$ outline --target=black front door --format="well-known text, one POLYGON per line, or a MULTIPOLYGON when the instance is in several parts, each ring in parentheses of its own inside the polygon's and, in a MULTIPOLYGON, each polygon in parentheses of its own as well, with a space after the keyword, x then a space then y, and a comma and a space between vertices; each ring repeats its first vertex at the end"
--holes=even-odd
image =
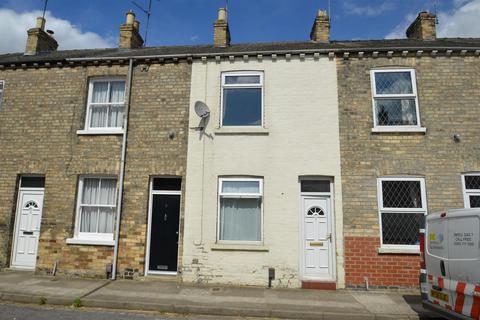
POLYGON ((166 271, 177 272, 178 245, 179 217, 180 209, 180 195, 162 195, 154 194, 152 200, 152 209, 150 242, 149 271, 166 271))

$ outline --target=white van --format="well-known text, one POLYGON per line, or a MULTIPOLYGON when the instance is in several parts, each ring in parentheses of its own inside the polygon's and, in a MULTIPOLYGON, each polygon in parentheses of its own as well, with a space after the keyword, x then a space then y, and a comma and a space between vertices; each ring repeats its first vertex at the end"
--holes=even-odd
POLYGON ((421 251, 424 255, 426 274, 426 284, 423 284, 426 298, 423 302, 424 307, 437 312, 448 319, 479 319, 480 313, 480 209, 466 209, 452 210, 440 213, 426 215, 425 234, 421 242, 424 246, 421 251))

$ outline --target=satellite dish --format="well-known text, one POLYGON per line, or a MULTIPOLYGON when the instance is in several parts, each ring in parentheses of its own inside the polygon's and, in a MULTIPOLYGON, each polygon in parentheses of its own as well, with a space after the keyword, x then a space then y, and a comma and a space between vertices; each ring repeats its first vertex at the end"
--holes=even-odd
POLYGON ((203 102, 199 101, 197 101, 196 103, 195 101, 195 106, 194 106, 196 114, 201 118, 203 119, 208 117, 210 115, 210 111, 208 106, 203 102))

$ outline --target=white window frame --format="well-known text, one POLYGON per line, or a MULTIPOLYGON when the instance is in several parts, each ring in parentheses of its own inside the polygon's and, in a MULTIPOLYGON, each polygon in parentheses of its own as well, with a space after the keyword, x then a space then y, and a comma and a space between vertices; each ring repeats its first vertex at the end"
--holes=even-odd
POLYGON ((471 208, 470 205, 470 196, 480 196, 480 189, 467 189, 466 186, 465 177, 468 176, 480 176, 480 172, 473 172, 475 173, 470 173, 462 174, 462 185, 464 200, 464 204, 465 208, 471 208))
POLYGON ((401 177, 384 177, 377 179, 378 215, 379 220, 380 238, 381 247, 386 253, 389 250, 395 251, 396 250, 407 252, 419 252, 419 245, 403 245, 383 244, 383 238, 382 214, 395 213, 410 213, 415 214, 420 213, 427 214, 427 201, 425 183, 425 178, 401 177), (420 182, 421 197, 422 203, 422 208, 384 208, 383 203, 383 181, 416 181, 420 182))
POLYGON ((229 71, 227 72, 221 72, 221 98, 220 105, 221 103, 220 114, 220 127, 233 128, 262 128, 264 125, 264 71, 229 71), (247 126, 249 125, 241 126, 233 126, 223 125, 224 94, 224 88, 231 88, 250 89, 248 88, 256 89, 261 88, 261 124, 257 125, 247 126), (259 84, 226 84, 225 79, 229 76, 259 76, 259 84))
POLYGON ((217 216, 218 216, 217 223, 217 243, 220 244, 259 245, 263 245, 263 201, 264 203, 263 194, 263 178, 228 177, 229 178, 219 178, 218 188, 217 205, 218 209, 217 216), (260 241, 251 241, 225 240, 221 240, 220 237, 221 206, 220 202, 221 198, 257 198, 261 199, 260 212, 260 241), (226 193, 222 192, 222 188, 223 182, 227 181, 252 181, 259 182, 259 193, 226 193))
POLYGON ((3 102, 5 86, 5 80, 0 80, 0 84, 2 84, 1 88, 0 89, 0 110, 2 110, 3 106, 3 102))
MULTIPOLYGON (((118 181, 117 177, 113 176, 98 176, 81 176, 79 180, 77 194, 76 214, 74 230, 74 237, 70 239, 67 239, 67 243, 72 244, 100 245, 105 245, 110 246, 114 245, 114 234, 115 230, 111 233, 100 233, 80 232, 81 217, 80 210, 82 205, 81 200, 83 196, 83 189, 84 179, 105 179, 116 180, 115 201, 115 206, 107 205, 94 205, 97 206, 101 206, 105 207, 116 208, 117 203, 118 189, 118 181)), ((115 224, 115 217, 114 218, 114 226, 115 224)))
MULTIPOLYGON (((126 79, 123 77, 103 77, 99 78, 93 78, 89 80, 87 107, 85 121, 85 125, 84 130, 77 133, 84 134, 92 133, 97 134, 116 134, 123 133, 123 126, 124 122, 122 120, 122 125, 119 127, 90 127, 91 119, 91 109, 93 105, 116 105, 123 104, 124 111, 125 113, 125 108, 126 100, 125 102, 126 94, 126 79), (107 83, 116 82, 125 82, 124 99, 122 103, 92 103, 93 91, 94 84, 98 82, 109 82, 107 83)), ((110 83, 109 85, 109 93, 110 91, 110 83)))
POLYGON ((425 128, 421 128, 419 105, 417 88, 416 73, 414 69, 406 68, 398 68, 394 69, 374 69, 370 70, 370 75, 372 95, 372 110, 373 114, 374 128, 371 130, 375 132, 390 131, 396 132, 407 131, 417 131, 426 132, 425 128), (417 125, 379 125, 376 112, 376 100, 387 99, 413 99, 415 100, 415 104, 417 125), (410 72, 411 79, 412 83, 412 94, 378 94, 376 88, 376 79, 375 75, 378 73, 394 73, 397 72, 410 72))

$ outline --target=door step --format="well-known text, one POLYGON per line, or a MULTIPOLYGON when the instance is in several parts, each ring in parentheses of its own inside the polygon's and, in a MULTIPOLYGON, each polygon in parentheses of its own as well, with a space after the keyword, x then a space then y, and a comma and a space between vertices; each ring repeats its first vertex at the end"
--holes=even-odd
POLYGON ((336 282, 330 281, 302 281, 302 289, 308 289, 327 290, 336 290, 336 282))
POLYGON ((175 275, 168 275, 152 274, 148 274, 148 275, 141 278, 139 280, 147 282, 171 282, 180 283, 182 282, 182 278, 179 274, 175 275))

